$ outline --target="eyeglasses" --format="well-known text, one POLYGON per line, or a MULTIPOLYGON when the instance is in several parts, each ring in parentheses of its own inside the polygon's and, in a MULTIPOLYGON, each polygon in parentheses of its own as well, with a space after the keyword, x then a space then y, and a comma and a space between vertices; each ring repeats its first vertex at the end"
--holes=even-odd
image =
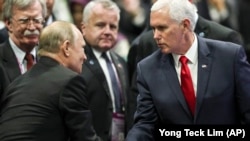
POLYGON ((42 18, 36 18, 32 19, 28 18, 22 18, 17 20, 13 18, 11 19, 13 19, 19 23, 19 24, 24 25, 30 25, 31 24, 31 20, 32 22, 35 26, 39 26, 43 25, 44 21, 44 19, 42 18))

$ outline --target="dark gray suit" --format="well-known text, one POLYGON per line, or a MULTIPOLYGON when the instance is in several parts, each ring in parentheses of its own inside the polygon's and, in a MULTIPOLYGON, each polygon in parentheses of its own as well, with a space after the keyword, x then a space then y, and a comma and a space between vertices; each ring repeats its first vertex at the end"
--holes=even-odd
MULTIPOLYGON (((82 76, 86 82, 88 91, 87 90, 88 102, 89 100, 90 109, 93 115, 93 124, 98 136, 99 136, 105 141, 109 141, 111 138, 111 128, 113 109, 112 103, 111 96, 106 78, 104 73, 100 65, 91 48, 92 47, 86 46, 85 49, 87 57, 87 61, 84 63, 83 68, 82 76)), ((126 62, 119 56, 113 52, 111 50, 111 57, 115 66, 117 70, 119 79, 120 79, 123 96, 123 98, 125 101, 125 125, 128 129, 131 124, 133 118, 131 114, 128 114, 129 112, 130 107, 132 103, 130 102, 128 92, 128 79, 126 62)))
POLYGON ((135 115, 135 124, 127 136, 127 141, 136 141, 140 140, 145 141, 153 141, 154 131, 158 130, 156 126, 158 122, 164 129, 169 125, 177 124, 181 125, 206 124, 211 125, 246 124, 250 124, 250 104, 249 106, 250 96, 249 90, 250 86, 250 66, 246 59, 246 55, 242 46, 228 42, 217 41, 198 37, 198 65, 196 103, 196 108, 194 116, 190 113, 181 89, 177 74, 175 68, 175 64, 171 54, 162 54, 160 50, 158 50, 138 63, 137 71, 138 79, 138 89, 140 94, 138 97, 138 106, 135 115))
POLYGON ((42 57, 36 65, 34 65, 32 69, 19 77, 12 82, 4 94, 3 102, 1 106, 0 131, 0 141, 68 141, 70 138, 70 141, 93 141, 97 139, 92 126, 92 118, 90 110, 88 108, 88 103, 86 97, 86 85, 81 76, 69 69, 64 67, 54 60, 47 57, 42 57))
POLYGON ((4 43, 0 44, 0 79, 0 102, 2 96, 1 96, 5 90, 8 85, 15 79, 19 76, 21 75, 21 71, 19 67, 19 65, 13 50, 12 49, 8 40, 7 39, 4 43))

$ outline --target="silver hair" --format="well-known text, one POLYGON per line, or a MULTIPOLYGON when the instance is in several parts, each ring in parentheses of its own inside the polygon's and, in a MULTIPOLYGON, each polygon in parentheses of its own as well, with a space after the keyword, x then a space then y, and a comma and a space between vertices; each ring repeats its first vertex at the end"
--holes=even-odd
POLYGON ((196 6, 187 0, 157 0, 153 5, 151 8, 151 12, 163 9, 163 10, 167 9, 169 14, 171 18, 179 23, 180 23, 185 19, 189 19, 191 23, 191 27, 193 31, 195 27, 195 19, 197 11, 197 10, 196 6))
POLYGON ((42 9, 42 15, 44 19, 47 13, 47 9, 46 4, 44 0, 5 0, 3 4, 3 16, 4 20, 10 20, 13 16, 13 7, 16 7, 20 9, 24 9, 28 7, 34 3, 35 1, 39 1, 40 5, 41 3, 42 9))
POLYGON ((93 0, 89 2, 85 7, 83 13, 83 22, 86 23, 87 23, 90 17, 90 16, 94 10, 93 8, 97 5, 100 4, 106 9, 110 9, 115 11, 117 12, 118 20, 120 19, 120 10, 117 4, 114 2, 110 0, 93 0))

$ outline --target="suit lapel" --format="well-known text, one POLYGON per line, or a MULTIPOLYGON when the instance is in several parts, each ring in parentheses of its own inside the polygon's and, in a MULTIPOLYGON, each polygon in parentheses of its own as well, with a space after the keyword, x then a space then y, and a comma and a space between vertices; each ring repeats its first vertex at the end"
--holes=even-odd
POLYGON ((117 74, 119 78, 121 86, 123 97, 122 97, 125 101, 126 103, 126 98, 125 100, 126 96, 125 98, 126 90, 123 88, 126 88, 127 82, 126 84, 127 80, 126 78, 127 76, 125 70, 128 68, 124 68, 124 67, 119 60, 117 56, 117 55, 114 54, 114 52, 110 51, 110 54, 113 62, 116 68, 117 74))
POLYGON ((3 59, 3 64, 6 70, 7 76, 9 79, 11 83, 17 76, 21 75, 21 70, 20 72, 19 64, 15 55, 9 43, 10 42, 5 42, 5 46, 3 46, 3 55, 2 53, 3 59))
MULTIPOLYGON (((208 82, 209 78, 209 75, 211 71, 212 64, 212 60, 211 55, 209 57, 210 52, 207 45, 205 41, 199 37, 198 38, 198 73, 197 87, 196 102, 196 115, 198 115, 199 111, 200 111, 203 100, 205 95, 208 82)), ((196 118, 195 119, 196 121, 196 118)))
POLYGON ((85 51, 86 49, 87 61, 86 60, 85 64, 96 77, 100 81, 103 86, 105 90, 107 95, 111 98, 111 93, 110 95, 108 84, 106 80, 106 78, 99 63, 92 50, 91 47, 87 46, 86 45, 85 51))
POLYGON ((183 107, 184 111, 190 116, 190 119, 192 116, 189 110, 184 97, 181 89, 180 85, 175 68, 175 66, 173 58, 171 54, 167 54, 169 55, 163 55, 162 59, 161 63, 162 61, 161 67, 162 65, 162 69, 161 69, 167 78, 166 79, 168 84, 170 84, 170 90, 165 90, 167 91, 171 94, 173 94, 176 98, 179 103, 180 103, 181 107, 183 107))

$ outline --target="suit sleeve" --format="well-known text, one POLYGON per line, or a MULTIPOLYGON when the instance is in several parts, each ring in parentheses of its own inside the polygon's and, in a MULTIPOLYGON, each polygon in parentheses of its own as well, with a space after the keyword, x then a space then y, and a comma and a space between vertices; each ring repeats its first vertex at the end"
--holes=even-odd
POLYGON ((88 104, 86 96, 86 85, 84 81, 81 76, 77 76, 75 77, 69 81, 62 92, 60 99, 60 104, 62 108, 63 113, 63 117, 70 137, 70 141, 96 141, 100 139, 96 136, 96 134, 92 125, 92 116, 90 111, 88 108, 88 104))
POLYGON ((242 47, 240 49, 237 55, 238 55, 236 58, 235 68, 236 84, 236 94, 237 102, 239 109, 242 124, 250 124, 250 94, 249 90, 250 86, 250 66, 248 62, 246 60, 246 55, 242 47))
POLYGON ((137 82, 138 80, 137 85, 139 93, 138 97, 137 98, 137 108, 134 119, 136 119, 132 128, 129 132, 126 138, 126 141, 153 141, 154 139, 155 125, 156 127, 157 119, 158 119, 155 107, 154 106, 150 92, 143 78, 144 76, 142 72, 143 68, 142 70, 138 64, 137 71, 137 77, 138 75, 137 82))

